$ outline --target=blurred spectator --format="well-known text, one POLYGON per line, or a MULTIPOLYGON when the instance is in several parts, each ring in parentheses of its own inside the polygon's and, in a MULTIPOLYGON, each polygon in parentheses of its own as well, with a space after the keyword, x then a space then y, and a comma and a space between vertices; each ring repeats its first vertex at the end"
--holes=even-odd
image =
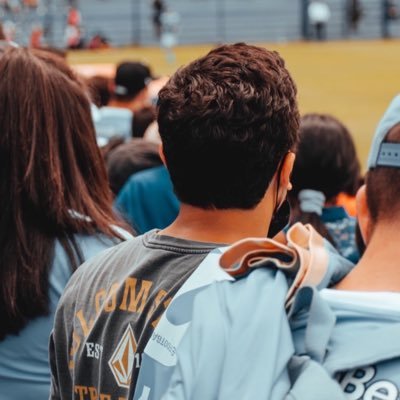
POLYGON ((42 47, 43 31, 43 30, 41 25, 34 25, 31 32, 29 47, 38 49, 42 47))
POLYGON ((34 9, 38 7, 38 4, 39 0, 23 0, 23 5, 27 7, 32 8, 34 9))
POLYGON ((153 5, 152 3, 153 11, 153 23, 155 35, 157 39, 160 39, 162 30, 162 15, 165 10, 165 5, 163 1, 164 0, 153 0, 153 5))
POLYGON ((398 8, 396 2, 393 0, 384 0, 385 13, 385 17, 389 20, 394 20, 398 18, 398 8))
POLYGON ((329 22, 331 15, 330 8, 325 2, 321 1, 314 0, 309 4, 308 9, 308 16, 310 23, 313 27, 315 32, 315 36, 317 40, 326 40, 327 36, 326 29, 327 23, 329 22))
POLYGON ((347 20, 348 28, 349 26, 351 32, 357 32, 359 23, 363 14, 363 11, 362 6, 360 0, 348 0, 347 11, 347 20))
POLYGON ((162 14, 162 25, 161 42, 161 46, 165 49, 167 62, 171 63, 175 62, 176 57, 172 49, 177 45, 178 41, 178 31, 180 20, 180 16, 177 12, 168 10, 162 14))
POLYGON ((70 276, 84 260, 130 236, 120 228, 111 208, 111 199, 105 168, 95 141, 95 135, 91 121, 89 102, 80 82, 62 59, 47 52, 31 51, 20 48, 13 48, 6 51, 0 58, 0 110, 0 134, 0 201, 3 212, 0 221, 0 398, 17 400, 49 398, 50 378, 48 359, 48 338, 53 325, 54 314, 59 299, 70 276))
POLYGON ((130 224, 138 234, 144 233, 156 228, 162 229, 168 226, 174 221, 178 214, 179 210, 179 202, 174 192, 170 176, 167 170, 164 166, 160 166, 132 175, 120 191, 114 203, 115 207, 130 224))
POLYGON ((105 158, 109 177, 110 186, 114 194, 117 195, 122 187, 132 174, 145 169, 160 165, 162 162, 159 156, 159 147, 157 144, 149 142, 140 138, 135 138, 118 146, 107 154, 105 158))
POLYGON ((396 20, 398 17, 398 8, 396 2, 393 0, 382 0, 383 13, 382 24, 382 34, 384 38, 389 38, 391 35, 389 26, 391 21, 396 20))
POLYGON ((151 78, 151 73, 149 67, 139 62, 123 62, 117 66, 114 84, 111 91, 112 95, 108 105, 98 110, 94 111, 93 116, 99 145, 105 145, 112 137, 117 136, 127 139, 132 136, 132 126, 134 113, 149 105, 149 98, 147 85, 151 78))
POLYGON ((66 47, 69 49, 80 49, 84 47, 84 44, 82 34, 80 27, 71 25, 67 25, 65 32, 65 39, 66 47))
POLYGON ((338 195, 343 192, 354 195, 360 183, 360 166, 352 137, 346 127, 334 117, 322 114, 308 114, 301 119, 300 130, 300 140, 292 176, 293 189, 289 194, 292 211, 291 222, 310 223, 323 236, 333 243, 341 254, 355 263, 359 257, 355 243, 355 219, 349 216, 345 209, 337 204, 338 195))
POLYGON ((82 23, 82 19, 81 14, 77 7, 73 6, 71 6, 68 11, 67 20, 67 24, 69 25, 76 26, 80 26, 82 23))
POLYGON ((123 138, 119 137, 113 137, 103 146, 101 146, 99 147, 102 154, 103 158, 105 161, 107 160, 110 153, 119 146, 126 142, 125 141, 123 138))
POLYGON ((7 12, 10 12, 16 14, 20 12, 21 11, 21 7, 20 0, 5 0, 4 3, 4 7, 7 12))
POLYGON ((88 44, 88 48, 91 49, 103 49, 108 48, 110 47, 108 39, 103 35, 99 34, 95 34, 90 40, 88 44))
POLYGON ((111 97, 110 88, 110 79, 106 77, 98 75, 93 76, 87 79, 87 83, 91 97, 92 102, 99 108, 107 106, 111 97))
POLYGON ((135 113, 133 122, 132 131, 132 136, 135 138, 142 138, 150 125, 152 123, 156 120, 156 110, 154 106, 147 106, 140 110, 135 113))
POLYGON ((82 20, 81 15, 79 11, 76 7, 72 6, 69 9, 67 17, 67 23, 65 31, 65 41, 67 49, 76 49, 83 48, 84 44, 83 39, 81 25, 82 27, 82 20))

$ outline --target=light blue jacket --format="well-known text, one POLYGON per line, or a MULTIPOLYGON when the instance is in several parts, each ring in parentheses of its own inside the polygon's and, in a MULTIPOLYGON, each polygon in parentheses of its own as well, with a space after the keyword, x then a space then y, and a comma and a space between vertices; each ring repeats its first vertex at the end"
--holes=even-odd
MULTIPOLYGON (((258 398, 283 399, 282 393, 287 393, 296 379, 296 390, 301 390, 304 380, 295 378, 303 369, 326 380, 325 388, 332 387, 332 394, 342 393, 338 386, 318 364, 306 357, 297 358, 285 309, 286 297, 297 267, 287 253, 288 247, 279 254, 290 276, 289 281, 283 273, 275 268, 257 268, 245 279, 232 282, 233 278, 217 265, 225 249, 217 249, 209 255, 180 289, 161 319, 145 349, 133 400, 157 400, 163 398, 175 367, 172 384, 165 399, 237 399, 258 398), (263 385, 264 390, 279 397, 260 397, 253 392, 258 388, 257 382, 263 385), (260 370, 270 374, 269 384, 265 374, 257 374, 257 366, 263 366, 260 370), (243 385, 245 377, 251 384, 243 385), (209 285, 214 281, 224 281, 217 284, 209 285), (179 347, 178 366, 176 353, 179 347), (250 387, 253 397, 247 392, 250 387), (261 349, 255 343, 263 344, 261 349)), ((339 281, 352 267, 351 263, 340 256, 328 242, 323 243, 321 238, 321 246, 316 251, 326 260, 327 269, 319 278, 319 288, 327 287, 330 283, 339 281)), ((305 399, 331 400, 320 396, 320 391, 305 399)), ((268 258, 268 265, 272 266, 278 251, 268 258)), ((298 258, 299 263, 307 255, 298 258)), ((298 399, 292 396, 286 399, 298 399)), ((331 320, 329 327, 334 326, 331 320)), ((341 397, 331 397, 336 400, 341 397)))
POLYGON ((270 263, 257 269, 245 278, 232 282, 221 282, 213 284, 197 295, 194 304, 191 325, 178 350, 178 363, 173 375, 169 389, 162 400, 209 400, 213 399, 226 400, 265 399, 272 400, 382 400, 397 400, 400 393, 400 314, 378 313, 373 308, 342 306, 323 300, 316 288, 304 287, 298 292, 288 315, 284 307, 288 284, 287 276, 281 271, 271 267, 270 263))

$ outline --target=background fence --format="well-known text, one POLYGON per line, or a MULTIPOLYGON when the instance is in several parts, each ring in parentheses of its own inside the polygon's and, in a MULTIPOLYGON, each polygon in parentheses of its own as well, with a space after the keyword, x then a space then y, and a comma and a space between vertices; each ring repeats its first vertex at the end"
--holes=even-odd
MULTIPOLYGON (((180 20, 178 33, 179 43, 184 44, 210 43, 244 41, 254 42, 277 41, 293 41, 304 37, 304 10, 307 0, 165 0, 167 7, 180 15, 180 20)), ((145 45, 158 44, 153 28, 152 19, 153 13, 151 0, 75 0, 81 12, 85 39, 100 33, 109 39, 112 45, 117 46, 132 44, 145 45)), ((360 0, 363 12, 357 33, 350 33, 347 24, 347 13, 348 0, 327 0, 332 15, 327 25, 327 39, 333 40, 351 37, 371 39, 382 37, 385 25, 391 37, 400 37, 400 20, 394 20, 383 25, 383 5, 386 0, 360 0)), ((17 41, 26 44, 33 25, 40 23, 45 27, 45 39, 50 45, 63 46, 69 0, 40 0, 37 10, 23 9, 17 14, 3 11, 2 20, 13 20, 17 27, 17 41)), ((393 0, 394 5, 400 10, 400 0, 393 0)))

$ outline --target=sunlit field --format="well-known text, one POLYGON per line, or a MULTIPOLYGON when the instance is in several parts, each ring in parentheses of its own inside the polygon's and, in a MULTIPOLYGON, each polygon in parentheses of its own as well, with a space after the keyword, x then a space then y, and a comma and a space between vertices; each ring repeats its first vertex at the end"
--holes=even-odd
MULTIPOLYGON (((392 97, 400 90, 400 41, 362 41, 356 42, 300 43, 276 44, 262 44, 262 46, 279 51, 284 58, 298 85, 300 107, 302 113, 311 112, 323 112, 335 115, 346 123, 354 136, 361 161, 365 165, 371 139, 377 123, 392 97)), ((207 52, 212 46, 179 47, 175 49, 176 62, 168 63, 164 51, 157 48, 129 48, 94 51, 77 51, 69 53, 68 57, 71 64, 107 64, 129 59, 141 60, 150 64, 155 75, 171 74, 178 67, 207 52)))

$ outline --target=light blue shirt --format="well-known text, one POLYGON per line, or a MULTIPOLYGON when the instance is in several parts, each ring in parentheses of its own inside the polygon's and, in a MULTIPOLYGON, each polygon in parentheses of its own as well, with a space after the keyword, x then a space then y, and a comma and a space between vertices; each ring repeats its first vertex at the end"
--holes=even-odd
MULTIPOLYGON (((8 335, 0 344, 0 400, 40 400, 49 398, 50 386, 50 371, 48 359, 48 346, 49 336, 53 326, 54 314, 60 297, 72 273, 70 265, 63 248, 60 243, 56 241, 55 248, 55 256, 49 278, 49 289, 50 311, 49 315, 40 317, 30 321, 24 329, 17 335, 8 335)), ((77 235, 76 240, 80 247, 85 260, 117 243, 104 237, 100 237, 77 235)))

